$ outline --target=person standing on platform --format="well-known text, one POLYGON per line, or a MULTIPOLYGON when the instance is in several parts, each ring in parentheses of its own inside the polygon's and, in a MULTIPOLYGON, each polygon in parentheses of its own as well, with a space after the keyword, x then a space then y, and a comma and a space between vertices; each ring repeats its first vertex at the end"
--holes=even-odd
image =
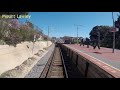
POLYGON ((84 42, 82 37, 80 44, 80 46, 83 45, 84 47, 84 42))
POLYGON ((87 49, 88 48, 89 48, 90 43, 90 39, 88 38, 86 38, 87 49))
POLYGON ((93 49, 97 48, 96 47, 97 45, 99 50, 100 48, 100 41, 98 40, 98 36, 96 39, 95 37, 93 41, 94 45, 93 43, 93 49))

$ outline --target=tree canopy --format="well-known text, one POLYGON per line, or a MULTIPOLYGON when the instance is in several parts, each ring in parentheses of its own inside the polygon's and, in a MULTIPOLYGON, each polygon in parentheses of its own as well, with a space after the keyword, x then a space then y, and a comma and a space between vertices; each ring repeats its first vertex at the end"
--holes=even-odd
MULTIPOLYGON (((113 33, 109 31, 113 28, 109 26, 95 26, 95 28, 94 26, 89 34, 90 35, 90 39, 92 39, 98 37, 97 31, 98 32, 100 33, 100 43, 102 47, 105 47, 112 48, 113 38, 113 33)), ((117 32, 116 33, 116 39, 115 37, 116 42, 116 46, 114 46, 118 49, 120 49, 120 35, 119 31, 117 32)))
POLYGON ((20 23, 17 19, 1 19, 0 22, 0 40, 4 41, 6 44, 11 45, 16 45, 16 44, 21 42, 24 41, 34 41, 34 35, 36 35, 36 39, 38 39, 41 35, 42 37, 42 34, 40 30, 33 27, 35 26, 35 25, 28 21, 24 23, 20 23))

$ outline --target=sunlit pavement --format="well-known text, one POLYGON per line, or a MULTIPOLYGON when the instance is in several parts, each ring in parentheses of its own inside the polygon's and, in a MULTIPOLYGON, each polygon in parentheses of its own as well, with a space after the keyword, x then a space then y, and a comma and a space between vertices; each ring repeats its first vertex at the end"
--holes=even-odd
POLYGON ((88 49, 86 45, 85 46, 81 46, 78 44, 67 44, 67 46, 68 46, 75 49, 76 50, 78 50, 84 53, 86 53, 86 54, 98 59, 103 62, 108 64, 109 65, 114 67, 118 69, 120 69, 120 50, 116 50, 116 48, 114 53, 112 53, 112 48, 107 48, 101 47, 100 51, 97 46, 96 49, 93 49, 92 45, 91 47, 90 45, 88 49))

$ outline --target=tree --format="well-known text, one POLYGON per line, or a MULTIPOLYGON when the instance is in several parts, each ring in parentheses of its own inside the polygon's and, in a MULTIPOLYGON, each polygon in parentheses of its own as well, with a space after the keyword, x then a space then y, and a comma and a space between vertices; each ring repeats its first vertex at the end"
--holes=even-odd
POLYGON ((34 29, 34 27, 33 23, 29 22, 31 21, 26 21, 26 24, 32 29, 34 29))
POLYGON ((1 19, 0 22, 0 40, 4 41, 5 42, 7 43, 5 44, 12 45, 16 46, 15 45, 21 42, 28 41, 33 41, 34 39, 34 35, 36 35, 36 39, 38 39, 40 37, 41 33, 39 30, 39 29, 34 28, 34 24, 29 21, 28 23, 28 21, 25 23, 18 23, 20 22, 16 19, 1 19))
POLYGON ((90 33, 90 35, 89 33, 90 37, 91 41, 93 38, 97 38, 98 36, 97 32, 101 33, 100 34, 100 39, 101 43, 100 41, 101 45, 101 46, 106 47, 112 47, 112 37, 113 39, 112 35, 114 35, 110 32, 109 32, 111 28, 112 30, 112 27, 108 26, 97 26, 93 27, 93 28, 90 33))

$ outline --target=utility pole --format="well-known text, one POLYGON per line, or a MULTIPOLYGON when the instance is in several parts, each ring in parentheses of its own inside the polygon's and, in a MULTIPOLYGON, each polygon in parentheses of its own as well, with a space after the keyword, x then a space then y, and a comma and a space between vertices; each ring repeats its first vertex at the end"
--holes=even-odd
POLYGON ((73 26, 77 26, 77 45, 78 43, 78 30, 79 28, 78 27, 83 25, 75 25, 73 26))
POLYGON ((49 34, 49 25, 48 28, 48 35, 47 42, 47 46, 48 46, 49 34))
MULTIPOLYGON (((114 31, 113 34, 113 51, 112 51, 114 54, 115 44, 115 32, 117 31, 114 31)), ((113 28, 115 28, 114 18, 113 13, 112 11, 112 14, 113 24, 113 28)))
POLYGON ((77 27, 77 45, 78 43, 78 25, 77 27))

